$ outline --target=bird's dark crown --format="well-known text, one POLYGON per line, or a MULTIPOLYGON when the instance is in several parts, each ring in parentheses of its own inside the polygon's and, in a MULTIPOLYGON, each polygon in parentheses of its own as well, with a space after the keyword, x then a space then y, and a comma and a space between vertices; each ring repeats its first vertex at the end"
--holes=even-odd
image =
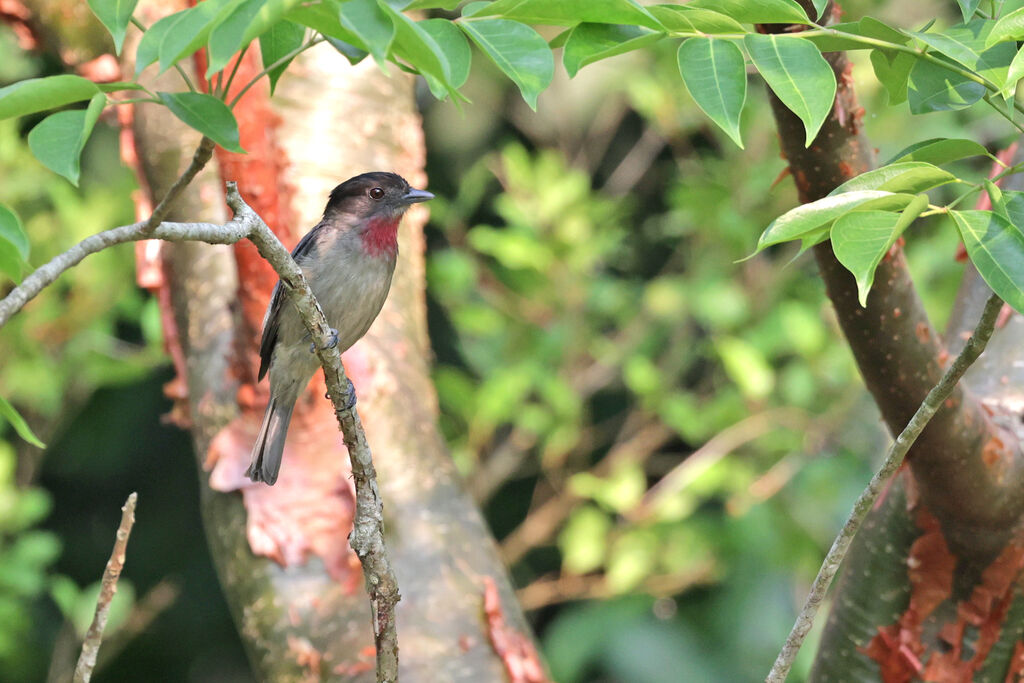
POLYGON ((372 213, 378 208, 394 209, 405 206, 402 198, 410 191, 410 185, 405 179, 395 173, 385 172, 369 172, 350 178, 333 189, 325 210, 325 216, 336 210, 349 210, 361 213, 372 213), (375 188, 379 188, 385 192, 381 199, 373 199, 370 194, 375 188))

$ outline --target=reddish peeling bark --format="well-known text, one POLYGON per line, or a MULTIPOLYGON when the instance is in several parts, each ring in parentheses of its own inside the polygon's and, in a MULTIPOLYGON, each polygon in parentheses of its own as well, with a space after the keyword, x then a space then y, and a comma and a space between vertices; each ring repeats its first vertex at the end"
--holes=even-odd
MULTIPOLYGON (((854 672, 887 680, 967 680, 963 677, 991 666, 1002 677, 1019 633, 1009 614, 1019 597, 1013 588, 1021 570, 1014 531, 1024 510, 1019 429, 1009 423, 1021 410, 959 387, 931 421, 908 455, 909 469, 874 512, 851 550, 811 679, 855 678, 854 672)), ((952 355, 926 315, 898 243, 881 263, 865 308, 860 307, 854 277, 837 262, 827 242, 814 247, 814 255, 842 329, 865 382, 892 434, 900 432, 932 386, 937 383, 952 355)), ((863 115, 852 87, 851 66, 844 53, 825 54, 838 79, 834 110, 809 148, 804 148, 804 125, 774 97, 770 96, 783 150, 802 201, 818 200, 849 178, 873 167, 874 153, 859 124, 863 115)), ((974 328, 980 307, 961 306, 961 330, 974 328)), ((794 26, 764 26, 765 33, 802 30, 794 26)))

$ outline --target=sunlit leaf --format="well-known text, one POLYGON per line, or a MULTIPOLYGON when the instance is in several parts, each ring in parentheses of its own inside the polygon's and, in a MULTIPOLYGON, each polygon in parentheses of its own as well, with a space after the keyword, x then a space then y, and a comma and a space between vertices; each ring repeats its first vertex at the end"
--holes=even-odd
POLYGON ((1019 227, 1003 217, 990 211, 950 211, 960 233, 969 257, 989 287, 1018 312, 1024 312, 1024 233, 1019 227))
MULTIPOLYGON (((875 190, 867 190, 828 196, 819 200, 798 206, 773 221, 762 234, 758 243, 758 251, 772 245, 796 239, 813 232, 844 214, 869 201, 894 198, 898 197, 897 193, 875 190)), ((914 198, 910 196, 908 203, 914 198)))
POLYGON ((58 75, 49 77, 23 80, 0 89, 0 120, 55 108, 71 103, 90 99, 100 91, 97 85, 87 79, 74 75, 58 75))
POLYGON ((989 156, 987 149, 973 140, 952 138, 934 138, 911 144, 899 152, 885 165, 891 165, 897 162, 916 161, 939 165, 974 156, 989 156))
POLYGON ((956 176, 930 163, 919 161, 908 161, 896 163, 863 173, 844 183, 831 192, 829 196, 835 196, 847 192, 866 190, 883 190, 891 192, 916 194, 957 180, 956 176))
MULTIPOLYGON (((292 52, 301 47, 305 34, 305 27, 297 23, 283 19, 259 37, 261 57, 264 68, 268 67, 292 52)), ((271 94, 273 94, 277 81, 291 60, 268 71, 271 94)))
POLYGON ((693 37, 681 43, 677 56, 680 72, 689 92, 699 107, 743 149, 740 128, 740 117, 744 106, 746 93, 746 74, 743 53, 732 41, 711 38, 693 37))
POLYGON ((0 397, 0 416, 8 422, 22 439, 40 448, 46 448, 45 444, 35 435, 24 419, 10 403, 2 397, 0 397))
MULTIPOLYGON (((999 18, 992 26, 991 30, 985 40, 985 45, 990 46, 1000 42, 1024 40, 1024 6, 999 18)), ((977 4, 977 0, 973 1, 977 4)))
MULTIPOLYGON (((570 26, 585 22, 636 25, 658 30, 663 29, 658 21, 638 3, 633 0, 560 0, 556 2, 549 0, 498 0, 474 9, 473 17, 495 17, 533 24, 570 26)), ((464 8, 463 16, 470 16, 464 8)))
POLYGON ((382 7, 374 0, 351 0, 341 5, 339 16, 342 25, 360 39, 379 65, 386 70, 385 66, 388 54, 395 36, 395 27, 392 20, 382 7))
MULTIPOLYGON (((209 32, 207 47, 208 64, 205 76, 209 78, 226 66, 231 58, 243 46, 243 38, 250 24, 261 10, 264 4, 264 0, 243 0, 230 5, 209 32)), ((163 67, 163 56, 160 61, 163 67)), ((202 2, 197 8, 202 6, 202 2)))
MULTIPOLYGON (((147 33, 156 28, 161 36, 158 49, 161 74, 176 63, 200 49, 206 42, 212 30, 228 11, 230 0, 206 0, 187 10, 177 13, 159 21, 147 33), (165 27, 164 22, 173 18, 165 27)), ((145 34, 139 48, 141 52, 146 41, 145 34)), ((137 73, 146 65, 137 66, 137 73)))
POLYGON ((648 12, 663 25, 666 30, 676 33, 711 34, 740 33, 747 33, 746 29, 734 19, 711 9, 707 9, 686 5, 653 5, 647 7, 648 12))
POLYGON ((807 24, 812 23, 796 0, 695 0, 688 5, 695 7, 710 9, 728 16, 742 23, 766 24, 770 23, 789 24, 807 24))
POLYGON ((803 121, 806 131, 806 146, 810 146, 833 106, 836 89, 835 75, 817 48, 801 39, 774 35, 746 34, 744 41, 753 62, 772 90, 786 106, 803 121))

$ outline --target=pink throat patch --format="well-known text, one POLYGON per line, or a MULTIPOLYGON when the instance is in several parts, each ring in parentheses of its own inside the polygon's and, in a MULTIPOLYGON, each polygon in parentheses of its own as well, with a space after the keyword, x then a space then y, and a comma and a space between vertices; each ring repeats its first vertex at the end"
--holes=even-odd
POLYGON ((397 238, 397 231, 401 216, 391 218, 372 218, 361 236, 363 246, 368 255, 377 256, 388 255, 392 256, 396 254, 398 249, 397 238))

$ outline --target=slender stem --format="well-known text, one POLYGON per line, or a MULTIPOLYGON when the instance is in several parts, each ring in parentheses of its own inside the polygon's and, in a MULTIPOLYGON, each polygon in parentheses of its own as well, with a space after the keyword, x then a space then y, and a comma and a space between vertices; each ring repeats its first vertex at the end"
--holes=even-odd
POLYGON ((304 51, 326 40, 321 35, 312 39, 302 46, 293 50, 267 66, 247 83, 232 100, 229 104, 229 108, 233 108, 249 89, 265 75, 274 69, 286 63, 304 51))
POLYGON ((88 683, 94 670, 111 603, 116 592, 118 579, 123 569, 128 538, 135 520, 134 516, 137 498, 137 494, 132 492, 122 508, 122 518, 116 534, 114 546, 102 578, 101 588, 92 622, 85 637, 73 677, 73 683, 88 683))
POLYGON ((212 140, 204 136, 194 154, 190 165, 174 183, 153 211, 152 215, 146 222, 146 231, 150 231, 156 228, 167 214, 173 203, 192 180, 211 158, 215 144, 212 140))
POLYGON ((854 504, 852 511, 828 552, 814 581, 805 603, 783 647, 766 679, 766 683, 780 683, 786 679, 802 644, 826 595, 827 591, 867 513, 871 510, 879 494, 903 461, 904 457, 925 427, 953 390, 964 373, 982 353, 992 334, 1004 301, 992 293, 986 304, 974 333, 936 386, 931 389, 909 422, 890 447, 884 462, 854 504))
POLYGON ((1020 132, 1024 133, 1024 125, 1014 120, 1011 114, 1005 111, 993 100, 991 95, 987 94, 983 99, 988 104, 1000 115, 1004 118, 1012 125, 1017 128, 1020 132))
MULTIPOLYGON (((196 92, 196 89, 188 75, 180 65, 176 62, 172 65, 182 78, 191 92, 196 92)), ((130 19, 131 23, 144 32, 148 29, 138 20, 133 15, 130 19)))
POLYGON ((108 104, 118 105, 140 103, 153 103, 162 104, 161 100, 155 96, 153 97, 135 98, 119 100, 121 99, 108 99, 108 104))
POLYGON ((223 98, 226 98, 241 63, 251 43, 248 43, 237 56, 229 77, 225 84, 224 80, 223 69, 220 73, 219 88, 221 88, 219 96, 223 98))

